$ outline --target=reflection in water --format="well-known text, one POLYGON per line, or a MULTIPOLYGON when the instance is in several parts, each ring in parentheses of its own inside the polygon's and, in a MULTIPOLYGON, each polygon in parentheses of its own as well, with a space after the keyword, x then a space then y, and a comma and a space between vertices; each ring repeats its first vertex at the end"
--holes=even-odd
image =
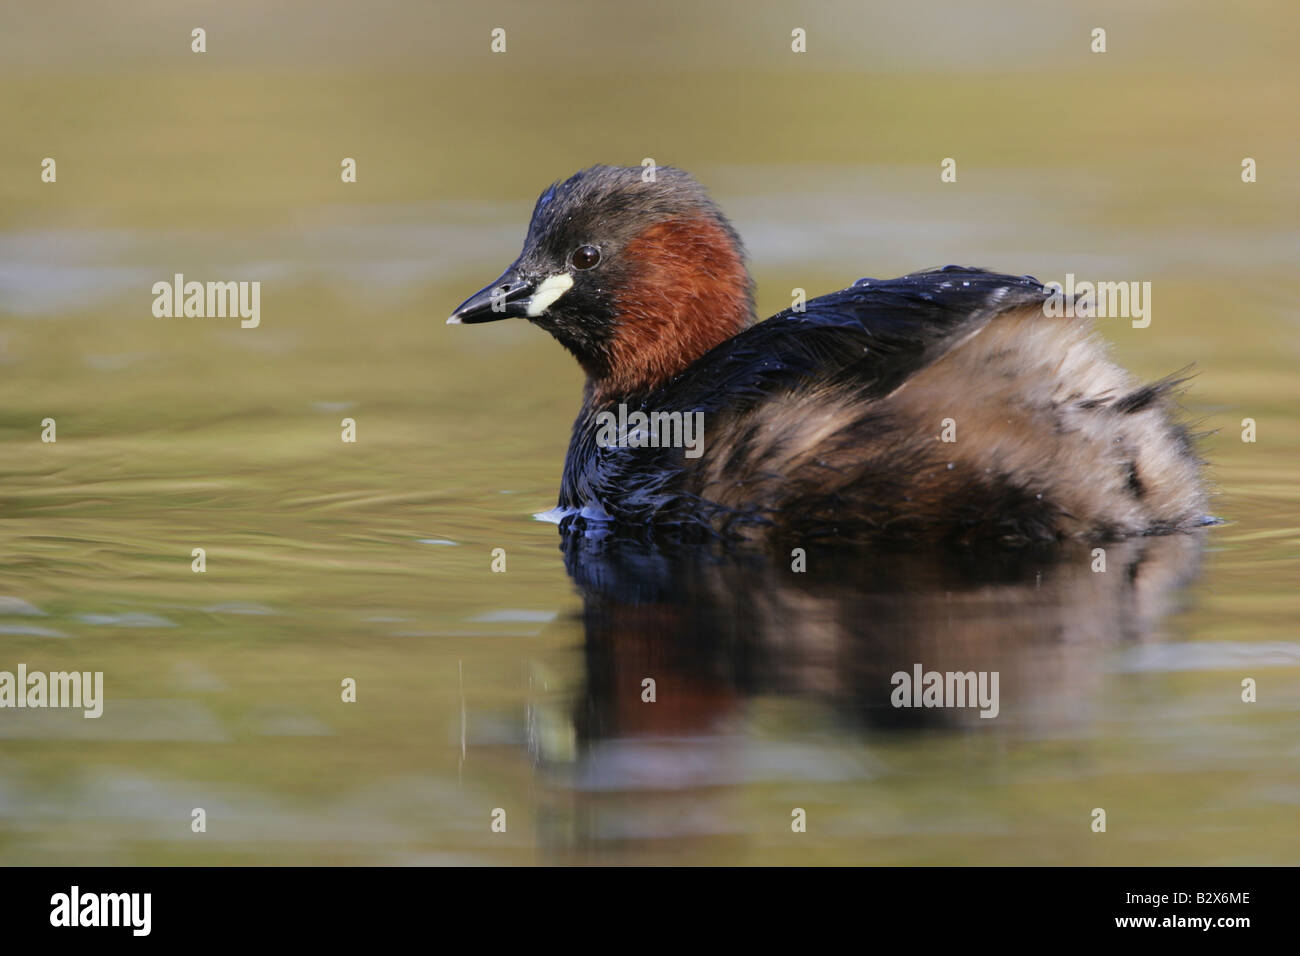
POLYGON ((554 788, 540 820, 541 843, 555 852, 606 853, 621 841, 726 835, 735 830, 725 803, 728 785, 869 779, 881 771, 868 754, 872 743, 919 741, 914 731, 1030 736, 1085 733, 1094 718, 1106 658, 1119 646, 1160 639, 1160 621, 1199 564, 1200 535, 1138 539, 1105 545, 1104 562, 1092 546, 1074 545, 1032 552, 943 554, 870 550, 808 550, 803 573, 787 555, 672 553, 633 541, 568 532, 563 541, 566 565, 584 600, 585 678, 574 716, 577 750, 549 753, 544 736, 532 742, 554 788), (897 708, 891 705, 892 674, 921 665, 928 672, 998 672, 999 714, 981 720, 978 708, 897 708), (770 735, 754 725, 758 701, 784 708, 770 735), (643 701, 645 678, 654 680, 655 702, 643 701), (849 758, 836 745, 848 737, 856 747, 849 758))

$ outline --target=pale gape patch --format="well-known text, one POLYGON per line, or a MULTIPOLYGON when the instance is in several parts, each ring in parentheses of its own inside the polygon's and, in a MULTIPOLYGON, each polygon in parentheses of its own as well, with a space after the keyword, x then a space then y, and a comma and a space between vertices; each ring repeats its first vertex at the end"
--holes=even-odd
POLYGON ((542 315, 547 309, 574 285, 573 277, 567 273, 558 273, 547 278, 539 285, 529 301, 526 312, 527 316, 531 318, 542 315))

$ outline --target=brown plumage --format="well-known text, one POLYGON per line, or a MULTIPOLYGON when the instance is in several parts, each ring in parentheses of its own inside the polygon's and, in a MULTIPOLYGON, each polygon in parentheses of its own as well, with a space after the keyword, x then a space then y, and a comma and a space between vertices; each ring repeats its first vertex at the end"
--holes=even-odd
POLYGON ((715 345, 742 331, 752 320, 751 282, 741 256, 730 235, 709 217, 672 219, 649 226, 629 241, 623 252, 634 269, 613 298, 618 326, 610 341, 609 375, 599 383, 602 392, 612 397, 644 391, 672 378, 715 345))
POLYGON ((851 383, 794 388, 729 421, 716 422, 710 454, 687 468, 688 485, 705 499, 739 510, 767 500, 773 523, 796 531, 844 525, 897 536, 945 536, 968 540, 995 539, 1106 538, 1180 530, 1203 524, 1206 506, 1199 461, 1184 430, 1170 419, 1171 379, 1145 387, 1112 362, 1086 318, 1047 318, 1036 308, 1019 308, 996 316, 883 397, 861 399, 851 383))
POLYGON ((1206 523, 1206 496, 1192 442, 1172 414, 1171 380, 1144 387, 1111 361, 1086 317, 1054 317, 1043 307, 1049 293, 1036 280, 953 266, 887 281, 867 280, 756 324, 741 242, 721 212, 687 174, 662 166, 648 183, 639 168, 595 167, 549 189, 538 202, 522 254, 501 278, 461 305, 451 321, 476 322, 522 314, 573 351, 589 377, 566 463, 559 505, 574 521, 601 521, 677 535, 702 533, 760 537, 888 538, 973 544, 1109 538, 1186 530, 1206 523), (630 428, 610 443, 607 418, 620 410, 702 416, 704 438, 699 458, 680 447, 642 447, 630 428))

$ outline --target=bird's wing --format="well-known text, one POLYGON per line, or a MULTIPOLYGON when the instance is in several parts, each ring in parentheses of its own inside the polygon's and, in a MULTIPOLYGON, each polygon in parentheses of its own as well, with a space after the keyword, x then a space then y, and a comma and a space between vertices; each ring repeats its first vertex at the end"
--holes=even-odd
POLYGON ((1033 277, 1003 275, 979 269, 951 266, 889 280, 861 279, 848 288, 807 301, 804 310, 787 309, 720 344, 663 387, 661 395, 650 395, 647 406, 668 405, 685 409, 736 408, 780 389, 796 387, 811 378, 854 385, 863 396, 885 395, 1001 312, 1041 304, 1051 293, 1033 277))

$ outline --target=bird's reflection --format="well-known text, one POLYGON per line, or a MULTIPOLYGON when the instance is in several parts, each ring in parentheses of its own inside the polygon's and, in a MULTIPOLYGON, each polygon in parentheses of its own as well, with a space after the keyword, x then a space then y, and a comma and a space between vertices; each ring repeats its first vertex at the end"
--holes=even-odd
MULTIPOLYGON (((763 555, 667 550, 637 541, 570 531, 562 539, 567 568, 583 599, 584 679, 572 720, 577 746, 560 761, 537 749, 550 779, 573 799, 558 841, 569 845, 676 834, 691 817, 679 808, 659 823, 650 809, 674 793, 765 781, 830 779, 847 772, 842 762, 821 761, 811 739, 849 741, 863 753, 873 737, 922 730, 984 734, 1081 732, 1098 714, 1107 661, 1122 644, 1160 639, 1162 620, 1198 567, 1200 536, 1178 535, 1036 551, 963 553, 839 549, 822 546, 763 555), (979 706, 899 706, 895 674, 923 672, 997 674, 997 716, 982 719, 979 706), (752 724, 760 701, 767 719, 759 746, 752 724), (629 812, 626 797, 657 795, 629 812), (601 813, 615 794, 625 811, 601 813)), ((709 832, 719 822, 695 820, 686 827, 709 832)))

